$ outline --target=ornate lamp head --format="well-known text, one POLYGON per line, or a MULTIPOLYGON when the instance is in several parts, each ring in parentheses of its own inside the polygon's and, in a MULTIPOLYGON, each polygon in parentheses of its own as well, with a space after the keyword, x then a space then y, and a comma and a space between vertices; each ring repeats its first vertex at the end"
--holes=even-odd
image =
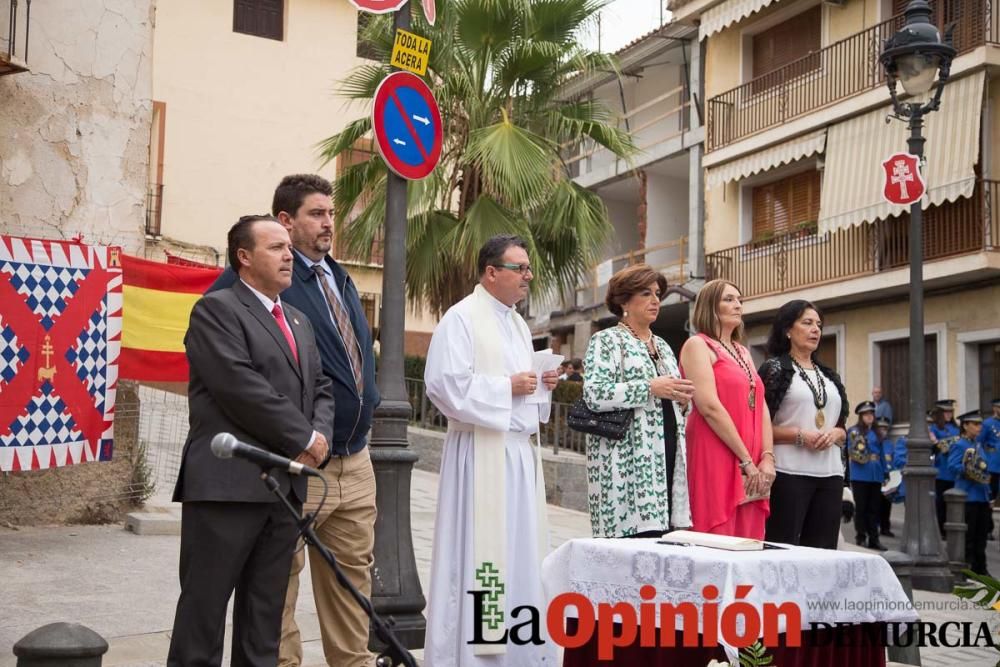
POLYGON ((929 91, 937 78, 938 88, 934 98, 924 110, 937 109, 943 87, 949 76, 951 63, 957 51, 951 46, 950 30, 943 41, 937 28, 931 21, 931 8, 926 0, 911 0, 904 11, 905 21, 903 27, 885 42, 880 58, 887 75, 887 82, 894 105, 899 109, 896 87, 898 81, 907 94, 912 96, 921 95, 929 91))

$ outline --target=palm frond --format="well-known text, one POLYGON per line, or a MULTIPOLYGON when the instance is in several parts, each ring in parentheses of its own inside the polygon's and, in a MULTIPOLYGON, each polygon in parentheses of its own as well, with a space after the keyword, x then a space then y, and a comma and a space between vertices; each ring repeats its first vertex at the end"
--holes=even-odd
POLYGON ((530 38, 566 44, 575 42, 582 27, 595 16, 600 9, 609 4, 610 0, 533 0, 525 33, 530 38))
POLYGON ((467 150, 462 160, 476 164, 480 167, 487 190, 508 206, 531 208, 543 199, 550 186, 555 153, 551 144, 543 138, 504 120, 499 123, 473 131, 470 135, 467 150))
POLYGON ((374 96, 376 89, 381 82, 391 71, 388 65, 380 63, 372 63, 358 66, 352 70, 340 84, 337 90, 338 94, 352 100, 371 100, 374 96))
POLYGON ((341 132, 321 141, 317 146, 324 165, 334 160, 345 151, 353 149, 358 141, 366 136, 371 130, 371 120, 369 116, 364 116, 353 121, 349 122, 341 132))
POLYGON ((563 179, 557 183, 547 204, 531 215, 531 230, 544 265, 552 267, 548 274, 541 276, 541 286, 548 287, 553 286, 562 291, 572 290, 580 283, 586 273, 599 258, 599 252, 611 234, 613 229, 607 218, 607 210, 600 196, 568 179, 563 179))

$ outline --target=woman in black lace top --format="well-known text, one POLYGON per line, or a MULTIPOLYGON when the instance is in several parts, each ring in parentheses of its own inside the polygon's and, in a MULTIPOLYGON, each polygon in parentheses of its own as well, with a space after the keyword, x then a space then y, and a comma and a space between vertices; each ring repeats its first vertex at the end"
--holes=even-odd
POLYGON ((818 308, 805 300, 794 300, 780 307, 773 324, 768 343, 769 358, 758 370, 765 387, 765 398, 773 423, 776 477, 771 490, 771 513, 767 521, 765 539, 776 542, 830 549, 837 549, 844 483, 841 447, 846 438, 845 425, 849 407, 843 384, 835 371, 820 364, 814 357, 822 336, 822 317, 818 308))

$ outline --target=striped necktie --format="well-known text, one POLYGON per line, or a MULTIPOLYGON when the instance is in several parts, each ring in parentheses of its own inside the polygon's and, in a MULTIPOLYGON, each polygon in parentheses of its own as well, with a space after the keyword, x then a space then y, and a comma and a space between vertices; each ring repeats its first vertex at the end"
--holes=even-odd
POLYGON ((362 360, 359 345, 348 312, 331 288, 328 282, 326 273, 322 265, 316 263, 312 268, 322 289, 348 354, 354 376, 355 383, 359 396, 363 389, 362 360))

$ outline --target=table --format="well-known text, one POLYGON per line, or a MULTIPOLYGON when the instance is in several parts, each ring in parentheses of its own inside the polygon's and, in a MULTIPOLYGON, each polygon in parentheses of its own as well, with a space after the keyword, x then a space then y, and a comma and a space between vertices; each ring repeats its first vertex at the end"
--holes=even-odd
MULTIPOLYGON (((587 626, 599 604, 623 603, 635 611, 639 631, 634 642, 615 650, 613 662, 597 662, 599 619, 590 641, 579 647, 565 650, 564 667, 579 667, 592 664, 665 665, 693 664, 702 667, 711 659, 724 660, 723 648, 733 649, 725 640, 703 648, 664 648, 640 646, 640 639, 650 618, 660 627, 659 605, 689 603, 697 607, 697 630, 705 635, 706 585, 713 585, 718 592, 706 601, 717 604, 717 620, 707 630, 724 640, 723 617, 727 608, 739 599, 750 604, 779 635, 777 646, 767 649, 778 665, 849 666, 885 665, 885 652, 881 643, 864 635, 882 624, 913 622, 919 619, 887 561, 877 554, 796 547, 738 552, 692 546, 658 544, 656 539, 573 539, 549 555, 543 563, 543 578, 550 601, 565 593, 579 593, 593 605, 582 613, 570 605, 563 610, 568 635, 576 636, 581 616, 587 626), (795 603, 799 610, 802 647, 784 647, 787 616, 763 612, 783 603, 795 603), (811 631, 812 624, 851 624, 843 630, 848 645, 817 645, 817 635, 811 631)), ((679 645, 683 623, 679 617, 674 624, 679 645)), ((747 632, 746 624, 736 621, 735 631, 747 632)))

